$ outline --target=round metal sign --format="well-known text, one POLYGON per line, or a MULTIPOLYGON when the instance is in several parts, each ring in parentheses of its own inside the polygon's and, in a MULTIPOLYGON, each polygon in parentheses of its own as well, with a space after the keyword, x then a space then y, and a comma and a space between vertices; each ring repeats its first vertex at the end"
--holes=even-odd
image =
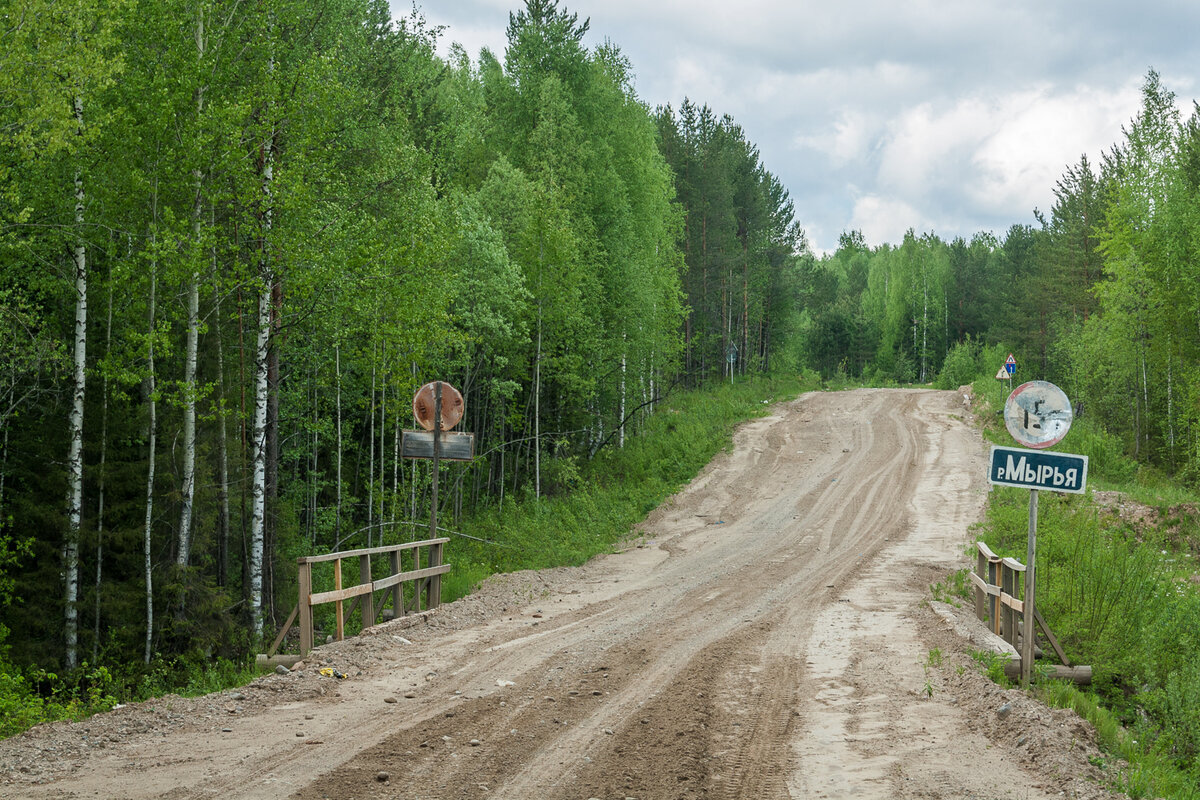
POLYGON ((418 424, 427 431, 433 431, 435 424, 435 410, 436 386, 441 385, 441 430, 451 430, 461 419, 464 412, 464 401, 460 392, 450 384, 440 381, 434 381, 424 385, 415 394, 412 402, 413 412, 418 424))
POLYGON ((1072 407, 1068 398, 1060 388, 1046 381, 1030 381, 1019 386, 1013 390, 1005 404, 1004 417, 1007 430, 1019 444, 1036 449, 1048 448, 1060 442, 1068 432, 1073 419, 1072 407))

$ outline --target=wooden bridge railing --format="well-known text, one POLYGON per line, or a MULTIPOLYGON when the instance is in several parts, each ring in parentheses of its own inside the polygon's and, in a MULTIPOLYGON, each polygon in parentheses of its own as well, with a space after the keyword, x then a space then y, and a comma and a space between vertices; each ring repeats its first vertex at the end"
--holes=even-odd
MULTIPOLYGON (((993 633, 1001 637, 1020 653, 1018 637, 1025 608, 1020 595, 1026 565, 1010 557, 1001 557, 992 552, 984 542, 980 541, 976 543, 977 555, 976 571, 968 574, 975 588, 975 613, 980 620, 988 623, 993 633)), ((1091 683, 1091 666, 1071 666, 1060 644, 1036 607, 1034 613, 1035 620, 1063 666, 1052 669, 1052 676, 1070 679, 1083 684, 1091 683)), ((1011 679, 1021 676, 1019 657, 1004 669, 1011 679)))
POLYGON ((434 608, 440 604, 441 576, 450 570, 450 565, 442 563, 443 547, 449 538, 436 538, 400 544, 297 558, 299 573, 299 600, 262 661, 272 658, 297 617, 300 635, 300 657, 305 657, 314 646, 313 607, 330 602, 336 605, 336 640, 343 640, 346 613, 345 602, 352 601, 348 613, 353 614, 356 606, 360 608, 363 629, 374 625, 378 613, 386 609, 390 597, 395 617, 421 610, 423 592, 426 608, 434 608), (334 562, 333 573, 334 589, 313 593, 313 564, 334 562), (343 584, 342 562, 356 560, 359 566, 357 583, 348 587, 343 584), (373 580, 371 556, 388 556, 388 575, 373 580), (404 600, 403 585, 406 581, 413 584, 411 605, 404 600), (410 563, 413 568, 402 572, 402 553, 412 551, 410 563), (420 565, 422 549, 426 551, 425 566, 420 565), (375 593, 380 591, 384 593, 376 602, 375 593))

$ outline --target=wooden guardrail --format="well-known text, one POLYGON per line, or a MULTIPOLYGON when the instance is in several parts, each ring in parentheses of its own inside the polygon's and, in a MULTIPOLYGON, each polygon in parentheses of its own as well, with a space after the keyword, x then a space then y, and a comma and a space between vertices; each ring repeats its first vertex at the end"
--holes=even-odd
MULTIPOLYGON (((978 618, 988 624, 993 633, 1001 637, 1020 653, 1018 636, 1023 627, 1024 602, 1020 595, 1026 566, 1013 558, 997 556, 980 540, 976 545, 977 552, 976 571, 968 574, 975 589, 975 611, 978 618)), ((1052 677, 1066 678, 1082 684, 1091 683, 1091 666, 1072 666, 1056 637, 1038 610, 1034 608, 1034 619, 1062 664, 1053 668, 1052 677)), ((1009 678, 1018 679, 1021 674, 1019 656, 1004 669, 1009 678)))
POLYGON ((334 603, 336 607, 336 640, 343 640, 346 614, 353 614, 356 607, 360 609, 363 629, 376 624, 377 615, 385 610, 390 599, 395 617, 422 610, 422 593, 425 597, 425 609, 437 607, 440 602, 441 576, 450 570, 450 565, 442 563, 443 547, 449 538, 436 538, 394 545, 338 552, 298 558, 299 599, 268 652, 257 660, 261 663, 271 663, 281 643, 298 617, 301 659, 314 647, 313 607, 327 603, 334 603), (313 593, 313 565, 334 561, 333 574, 334 589, 313 593), (358 583, 348 586, 343 585, 342 562, 358 560, 358 583), (372 556, 388 556, 388 575, 373 580, 372 556), (411 603, 404 599, 403 585, 410 581, 413 586, 411 603), (405 551, 411 551, 409 562, 411 569, 402 570, 405 551), (376 602, 375 592, 384 592, 376 602), (425 565, 422 566, 422 549, 425 553, 425 565), (352 601, 349 609, 344 608, 347 601, 352 601))
POLYGON ((1014 559, 997 556, 982 542, 976 542, 977 556, 976 572, 969 574, 975 589, 975 609, 977 617, 982 621, 989 622, 992 632, 1000 636, 1016 649, 1018 643, 1017 636, 1019 629, 1017 622, 1018 615, 1023 614, 1023 601, 1018 597, 1025 566, 1014 559))

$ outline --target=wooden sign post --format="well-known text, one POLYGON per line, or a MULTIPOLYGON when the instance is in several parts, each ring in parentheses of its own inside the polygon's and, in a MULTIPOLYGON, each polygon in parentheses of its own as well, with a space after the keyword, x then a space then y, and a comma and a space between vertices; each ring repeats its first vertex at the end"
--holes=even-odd
MULTIPOLYGON (((434 381, 421 387, 413 397, 413 413, 423 431, 404 431, 401 454, 404 459, 432 459, 431 506, 429 529, 429 540, 438 540, 437 517, 439 501, 439 463, 445 457, 449 460, 472 460, 474 435, 449 432, 461 419, 464 411, 464 402, 461 394, 451 385, 442 381, 434 381), (450 451, 444 456, 443 451, 447 438, 451 444, 450 451)), ((440 573, 430 577, 429 596, 430 608, 440 603, 440 573)), ((442 547, 440 542, 430 550, 430 567, 440 566, 442 558, 442 547)))

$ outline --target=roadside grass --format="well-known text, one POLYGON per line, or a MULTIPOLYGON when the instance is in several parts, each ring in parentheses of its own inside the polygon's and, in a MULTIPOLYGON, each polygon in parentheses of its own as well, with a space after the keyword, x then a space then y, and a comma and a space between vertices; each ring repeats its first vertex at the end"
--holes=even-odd
MULTIPOLYGON (((1089 455, 1088 496, 1039 492, 1037 565, 1038 605, 1075 663, 1092 664, 1094 680, 1089 692, 1061 682, 1039 682, 1037 692, 1049 704, 1073 709, 1096 726, 1101 747, 1109 757, 1123 760, 1115 784, 1132 797, 1200 798, 1200 675, 1195 666, 1200 650, 1200 593, 1195 582, 1200 544, 1199 497, 1124 455, 1120 442, 1080 419, 1057 450, 1089 455), (1132 522, 1094 502, 1093 491, 1116 491, 1152 510, 1132 522)), ((998 554, 1025 559, 1028 520, 1028 491, 992 486, 986 517, 973 532, 998 554)), ((986 438, 1000 444, 1012 444, 998 414, 1008 390, 981 381, 976 384, 977 414, 986 438)))
POLYGON ((1172 798, 1176 800, 1197 800, 1200 796, 1195 774, 1179 768, 1171 758, 1165 757, 1139 737, 1138 729, 1128 730, 1115 713, 1108 709, 1094 693, 1084 691, 1069 682, 1045 678, 1035 684, 1035 696, 1051 707, 1070 709, 1093 725, 1097 733, 1097 745, 1110 757, 1093 764, 1113 775, 1112 787, 1125 793, 1135 800, 1142 798, 1172 798))
POLYGON ((951 573, 942 580, 930 585, 931 594, 934 600, 959 608, 971 597, 969 581, 967 577, 971 570, 966 567, 951 573))

